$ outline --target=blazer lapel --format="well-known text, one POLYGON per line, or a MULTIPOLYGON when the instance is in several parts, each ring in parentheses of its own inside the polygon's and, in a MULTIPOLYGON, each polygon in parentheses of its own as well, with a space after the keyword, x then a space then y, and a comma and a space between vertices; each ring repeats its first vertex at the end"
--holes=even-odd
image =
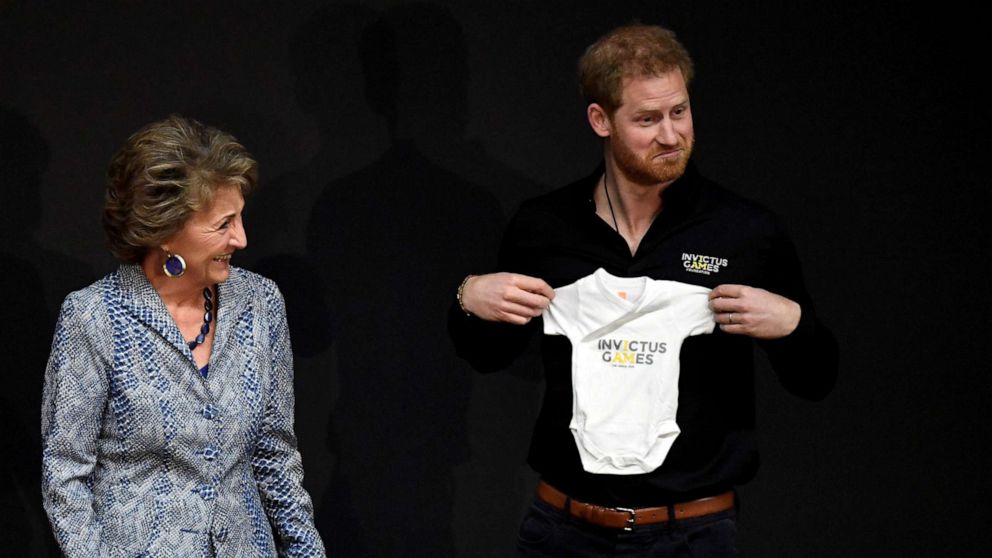
MULTIPOLYGON (((158 293, 146 278, 142 269, 137 265, 122 265, 118 273, 121 285, 118 294, 122 303, 134 317, 158 334, 174 349, 182 354, 195 373, 197 369, 193 355, 158 293)), ((219 285, 215 311, 215 320, 216 328, 210 358, 210 368, 211 374, 220 368, 214 365, 219 360, 235 331, 238 318, 247 306, 247 280, 240 269, 232 267, 228 280, 219 285)))
POLYGON ((224 282, 218 285, 218 292, 216 308, 216 328, 210 361, 212 373, 215 368, 215 364, 225 352, 225 348, 234 334, 239 317, 248 304, 247 292, 250 287, 246 278, 240 269, 232 266, 228 279, 224 282))
POLYGON ((122 288, 120 294, 123 304, 133 316, 159 335, 178 352, 185 356, 195 370, 195 362, 186 342, 159 295, 144 274, 143 270, 137 264, 120 266, 119 275, 122 288))

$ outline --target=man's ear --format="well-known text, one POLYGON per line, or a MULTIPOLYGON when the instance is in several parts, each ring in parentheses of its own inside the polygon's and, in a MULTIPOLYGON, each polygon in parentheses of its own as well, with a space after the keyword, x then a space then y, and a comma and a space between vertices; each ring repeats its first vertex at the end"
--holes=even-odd
POLYGON ((612 125, 609 116, 604 108, 597 103, 592 103, 587 108, 587 116, 590 126, 597 135, 603 138, 609 137, 612 132, 612 125))

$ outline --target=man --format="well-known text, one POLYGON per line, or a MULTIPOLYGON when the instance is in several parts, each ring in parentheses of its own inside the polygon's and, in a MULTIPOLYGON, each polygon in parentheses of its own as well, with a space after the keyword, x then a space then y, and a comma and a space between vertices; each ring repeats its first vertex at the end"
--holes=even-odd
MULTIPOLYGON (((540 339, 547 388, 527 461, 541 476, 534 502, 521 526, 518 553, 525 556, 735 556, 736 487, 753 479, 759 462, 754 433, 754 344, 763 349, 784 388, 799 396, 816 401, 831 391, 836 375, 837 351, 833 337, 817 320, 802 279, 797 255, 773 214, 703 178, 691 163, 694 135, 688 85, 694 72, 691 58, 672 32, 656 26, 632 25, 615 29, 591 45, 578 63, 590 128, 603 139, 603 161, 588 178, 522 204, 505 232, 499 262, 501 272, 465 278, 450 315, 450 331, 458 353, 483 372, 503 368, 522 352, 543 321, 546 333, 569 315, 557 306, 556 291, 590 277, 649 278, 654 285, 677 286, 696 298, 694 313, 708 312, 709 326, 672 338, 672 329, 655 331, 653 348, 680 355, 665 373, 678 375, 674 398, 676 427, 657 435, 668 440, 660 465, 636 463, 633 470, 615 455, 596 465, 595 444, 582 448, 581 401, 572 380, 582 367, 573 357, 573 343, 563 335, 545 335, 540 339)), ((597 434, 596 443, 611 444, 609 428, 597 434)), ((673 324, 683 317, 654 313, 673 324)), ((604 361, 616 358, 606 350, 604 361)))

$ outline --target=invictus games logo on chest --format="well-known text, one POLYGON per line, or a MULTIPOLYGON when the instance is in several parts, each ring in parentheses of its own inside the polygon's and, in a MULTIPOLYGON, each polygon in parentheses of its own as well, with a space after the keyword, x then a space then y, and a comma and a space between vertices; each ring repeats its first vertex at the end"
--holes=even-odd
POLYGON ((728 266, 728 260, 723 258, 686 253, 682 253, 682 264, 686 271, 700 274, 709 275, 719 273, 721 269, 728 266))

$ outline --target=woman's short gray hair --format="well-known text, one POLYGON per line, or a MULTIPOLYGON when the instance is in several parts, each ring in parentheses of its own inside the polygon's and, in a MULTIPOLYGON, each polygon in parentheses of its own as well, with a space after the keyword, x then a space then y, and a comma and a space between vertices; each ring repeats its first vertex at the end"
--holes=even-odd
POLYGON ((140 263, 149 249, 163 243, 181 229, 194 212, 209 206, 218 187, 236 184, 245 197, 255 188, 257 181, 257 163, 245 148, 231 135, 187 117, 174 114, 165 119, 146 125, 129 137, 110 162, 103 214, 103 224, 110 250, 118 259, 126 263, 140 263))

